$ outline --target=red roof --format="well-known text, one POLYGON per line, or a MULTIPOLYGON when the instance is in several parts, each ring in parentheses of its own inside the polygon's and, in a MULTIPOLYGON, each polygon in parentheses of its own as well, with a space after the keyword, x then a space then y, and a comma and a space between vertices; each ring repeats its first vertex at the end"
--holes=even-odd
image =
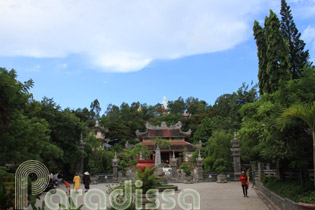
MULTIPOLYGON (((186 145, 191 145, 191 144, 185 141, 168 141, 172 144, 170 145, 183 145, 181 146, 186 145)), ((154 142, 152 141, 142 141, 141 144, 145 146, 153 146, 154 144, 154 142)))
POLYGON ((164 137, 181 137, 186 138, 191 136, 183 133, 178 129, 166 130, 168 129, 159 129, 157 130, 148 130, 146 133, 138 135, 138 137, 147 137, 151 138, 164 137))
MULTIPOLYGON (((185 149, 185 148, 189 151, 193 151, 195 150, 193 145, 185 141, 170 141, 171 145, 171 147, 169 148, 161 148, 161 151, 184 151, 185 149)), ((157 148, 156 147, 153 141, 142 141, 142 142, 138 144, 149 147, 148 148, 148 150, 153 151, 157 148)))

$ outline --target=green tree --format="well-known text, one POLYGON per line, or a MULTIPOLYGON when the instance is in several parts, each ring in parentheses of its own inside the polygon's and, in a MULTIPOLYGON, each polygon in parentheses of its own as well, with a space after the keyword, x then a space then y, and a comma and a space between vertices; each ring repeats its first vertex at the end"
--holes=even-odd
POLYGON ((267 46, 266 55, 268 61, 266 68, 266 72, 268 75, 267 88, 265 92, 271 93, 275 91, 282 85, 291 78, 289 70, 290 66, 289 61, 289 55, 288 57, 289 51, 288 46, 280 30, 280 22, 276 14, 270 11, 270 16, 265 18, 265 33, 267 46))
POLYGON ((204 161, 205 172, 206 171, 211 171, 220 172, 232 170, 232 158, 230 150, 231 146, 231 140, 233 136, 232 136, 231 132, 229 132, 222 130, 218 130, 213 133, 212 137, 209 138, 207 143, 206 144, 205 151, 206 157, 204 161))
MULTIPOLYGON (((305 122, 307 124, 311 131, 313 139, 313 159, 314 171, 315 169, 315 102, 313 102, 312 105, 306 105, 300 104, 294 105, 284 111, 281 116, 280 121, 280 125, 281 123, 284 127, 285 125, 287 120, 291 118, 298 118, 305 122)), ((314 180, 314 189, 315 187, 315 178, 314 180)))
POLYGON ((50 131, 47 121, 39 116, 36 116, 40 109, 39 104, 32 100, 32 96, 29 91, 33 84, 32 80, 22 83, 16 79, 17 76, 15 70, 7 71, 6 69, 0 68, 0 102, 4 111, 5 112, 0 114, 1 123, 0 142, 0 164, 9 163, 20 163, 26 160, 33 159, 43 161, 47 160, 49 158, 54 158, 62 156, 62 152, 56 145, 52 143, 49 135, 50 131))
POLYGON ((257 49, 257 53, 259 65, 258 75, 259 83, 259 92, 262 96, 264 88, 267 87, 268 77, 268 75, 266 71, 267 67, 267 62, 268 62, 266 54, 267 49, 267 45, 266 41, 265 32, 264 28, 260 26, 258 21, 255 21, 254 24, 253 30, 255 39, 256 41, 257 49))
POLYGON ((183 98, 181 97, 180 96, 177 100, 173 101, 169 101, 168 104, 169 109, 171 114, 182 114, 184 113, 186 109, 186 105, 183 98))
POLYGON ((280 86, 285 84, 285 82, 291 79, 290 67, 289 60, 289 50, 287 42, 284 38, 282 33, 280 29, 280 22, 276 14, 270 9, 270 16, 265 18, 264 28, 261 27, 257 21, 255 21, 253 30, 256 42, 258 48, 259 70, 258 76, 259 82, 260 94, 275 92, 280 86))
POLYGON ((98 100, 99 99, 95 99, 91 104, 90 107, 90 111, 92 119, 96 120, 100 118, 100 113, 101 109, 100 104, 98 100))
POLYGON ((305 66, 309 64, 308 60, 309 56, 309 51, 307 50, 304 51, 305 46, 305 42, 304 41, 300 39, 301 35, 298 30, 292 16, 290 7, 287 3, 286 0, 281 0, 281 12, 280 10, 281 18, 281 29, 283 36, 288 42, 289 52, 289 56, 290 70, 293 79, 296 79, 301 77, 301 72, 305 66))

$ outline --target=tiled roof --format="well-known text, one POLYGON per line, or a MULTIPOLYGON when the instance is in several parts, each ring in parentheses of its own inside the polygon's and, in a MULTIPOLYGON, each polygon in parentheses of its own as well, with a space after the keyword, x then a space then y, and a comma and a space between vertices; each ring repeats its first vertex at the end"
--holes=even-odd
MULTIPOLYGON (((170 141, 171 145, 171 147, 166 149, 161 148, 161 151, 174 151, 172 150, 179 151, 177 150, 183 151, 185 147, 186 148, 191 151, 192 150, 194 150, 194 146, 188 142, 184 141, 170 141)), ((155 150, 155 145, 153 141, 142 141, 140 144, 144 146, 148 146, 149 148, 147 149, 151 150, 155 150)))
POLYGON ((190 134, 186 134, 182 132, 178 129, 167 130, 165 129, 159 129, 157 130, 148 130, 147 132, 143 133, 137 135, 137 137, 142 137, 142 138, 146 137, 151 138, 168 137, 178 137, 189 138, 190 134))

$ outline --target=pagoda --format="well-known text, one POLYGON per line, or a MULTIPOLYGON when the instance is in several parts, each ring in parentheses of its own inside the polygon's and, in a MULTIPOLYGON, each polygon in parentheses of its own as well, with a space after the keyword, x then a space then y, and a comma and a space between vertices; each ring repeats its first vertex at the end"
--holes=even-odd
POLYGON ((141 142, 140 144, 148 147, 148 150, 155 151, 156 147, 154 140, 158 138, 168 140, 171 144, 170 148, 161 148, 161 159, 162 163, 166 163, 166 164, 170 163, 172 156, 173 151, 175 155, 179 160, 179 162, 183 162, 188 161, 191 156, 193 151, 195 150, 193 145, 186 141, 191 136, 191 132, 190 128, 187 132, 181 131, 182 125, 180 121, 174 125, 168 127, 165 122, 161 122, 161 126, 155 126, 147 122, 145 125, 147 130, 144 132, 136 131, 136 136, 141 142))
POLYGON ((94 132, 95 138, 100 139, 98 140, 102 141, 104 147, 111 146, 108 144, 108 140, 106 139, 105 138, 106 133, 108 133, 108 129, 104 128, 105 127, 100 127, 99 122, 97 119, 95 125, 89 128, 90 132, 94 132))

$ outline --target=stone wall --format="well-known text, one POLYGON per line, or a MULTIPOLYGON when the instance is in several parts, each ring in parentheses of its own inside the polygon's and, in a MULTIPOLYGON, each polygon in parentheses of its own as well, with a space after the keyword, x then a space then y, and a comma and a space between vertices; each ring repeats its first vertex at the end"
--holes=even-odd
POLYGON ((280 209, 285 210, 302 210, 302 208, 296 203, 286 198, 283 198, 271 191, 265 187, 264 187, 262 183, 257 180, 256 181, 256 188, 267 198, 277 205, 280 209))

